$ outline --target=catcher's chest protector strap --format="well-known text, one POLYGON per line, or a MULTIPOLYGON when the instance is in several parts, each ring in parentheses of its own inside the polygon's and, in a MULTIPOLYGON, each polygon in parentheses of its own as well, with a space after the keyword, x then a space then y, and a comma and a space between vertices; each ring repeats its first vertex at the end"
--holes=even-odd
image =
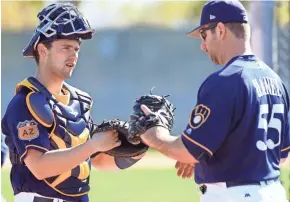
MULTIPOLYGON (((40 123, 48 129, 50 141, 51 150, 70 148, 86 142, 90 137, 90 130, 88 121, 89 119, 92 100, 89 95, 67 84, 64 84, 64 89, 68 91, 70 95, 70 99, 68 105, 64 105, 63 103, 57 101, 56 99, 39 81, 32 77, 30 77, 19 84, 16 89, 17 92, 24 90, 28 91, 26 102, 29 110, 34 118, 40 123)), ((89 158, 78 166, 71 170, 63 174, 45 179, 45 182, 56 191, 64 195, 71 196, 78 196, 87 194, 89 190, 89 184, 88 184, 91 165, 89 158)))

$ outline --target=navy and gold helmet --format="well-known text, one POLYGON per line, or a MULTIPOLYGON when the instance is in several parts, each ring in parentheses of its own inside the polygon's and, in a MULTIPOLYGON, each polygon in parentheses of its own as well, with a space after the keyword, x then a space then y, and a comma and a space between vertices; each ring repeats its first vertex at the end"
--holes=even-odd
POLYGON ((85 17, 81 14, 77 7, 70 3, 56 3, 48 6, 38 13, 39 25, 37 26, 29 43, 23 50, 23 57, 29 57, 34 58, 33 53, 36 49, 37 45, 41 42, 45 42, 52 41, 58 39, 75 39, 82 40, 91 39, 93 34, 96 31, 90 27, 89 23, 85 17))

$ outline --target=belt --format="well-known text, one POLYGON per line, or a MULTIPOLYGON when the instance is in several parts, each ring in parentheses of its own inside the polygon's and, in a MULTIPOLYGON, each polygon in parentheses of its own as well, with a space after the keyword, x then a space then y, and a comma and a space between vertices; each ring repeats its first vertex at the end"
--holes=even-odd
MULTIPOLYGON (((277 179, 267 180, 252 182, 225 182, 226 186, 226 188, 235 187, 235 186, 252 185, 261 185, 263 183, 267 185, 277 181, 279 180, 279 178, 275 178, 277 179)), ((207 189, 207 186, 204 184, 199 187, 199 188, 202 194, 206 193, 207 189)))
MULTIPOLYGON (((33 202, 54 202, 54 199, 46 198, 35 196, 33 200, 33 202)), ((69 202, 67 201, 61 200, 63 201, 61 202, 69 202)), ((58 201, 60 201, 59 199, 58 201)))
POLYGON ((246 185, 268 185, 273 183, 280 180, 278 179, 280 178, 276 178, 269 180, 265 180, 253 182, 226 182, 226 184, 227 188, 232 187, 246 185))
POLYGON ((226 182, 226 187, 228 188, 237 186, 250 185, 260 185, 260 182, 226 182))

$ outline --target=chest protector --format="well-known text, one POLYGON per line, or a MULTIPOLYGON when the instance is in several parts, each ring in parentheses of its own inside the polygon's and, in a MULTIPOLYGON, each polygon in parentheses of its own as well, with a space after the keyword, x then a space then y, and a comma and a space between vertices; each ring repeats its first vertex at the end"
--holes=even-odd
MULTIPOLYGON (((33 117, 48 130, 50 142, 50 150, 53 150, 69 148, 79 145, 87 141, 90 137, 90 112, 92 104, 92 99, 88 94, 66 84, 63 85, 63 88, 70 93, 70 99, 67 105, 57 101, 55 97, 37 80, 33 77, 29 77, 17 85, 16 89, 16 93, 23 91, 27 92, 26 103, 29 110, 33 117)), ((89 177, 91 168, 90 157, 87 160, 71 170, 54 177, 50 177, 44 180, 51 188, 60 193, 67 196, 79 196, 87 194, 89 190, 89 177)), ((63 165, 55 165, 59 167, 63 165)))

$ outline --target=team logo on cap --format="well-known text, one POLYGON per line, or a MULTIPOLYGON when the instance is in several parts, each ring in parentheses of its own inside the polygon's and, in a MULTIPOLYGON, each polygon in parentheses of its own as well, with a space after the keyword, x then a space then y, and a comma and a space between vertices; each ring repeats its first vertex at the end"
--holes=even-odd
POLYGON ((207 106, 200 104, 193 109, 190 119, 189 123, 190 127, 195 129, 200 127, 208 118, 210 114, 210 110, 207 106))
POLYGON ((18 131, 18 135, 19 139, 24 140, 29 140, 29 141, 38 137, 39 135, 39 131, 37 126, 37 122, 34 120, 29 120, 31 121, 26 120, 23 122, 19 122, 17 126, 18 131))

